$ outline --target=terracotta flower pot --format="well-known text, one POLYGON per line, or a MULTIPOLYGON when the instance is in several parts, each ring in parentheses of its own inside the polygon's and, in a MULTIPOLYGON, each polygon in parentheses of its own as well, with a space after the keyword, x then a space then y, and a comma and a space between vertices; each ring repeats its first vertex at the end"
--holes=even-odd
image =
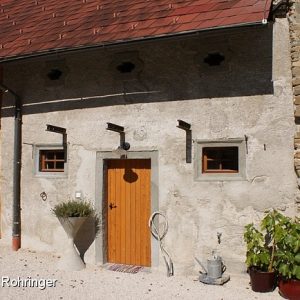
POLYGON ((300 298, 300 280, 294 279, 287 279, 279 278, 278 284, 279 290, 280 295, 285 298, 291 300, 299 300, 300 298))
POLYGON ((253 291, 258 292, 264 293, 265 292, 270 292, 274 290, 276 286, 276 274, 273 270, 273 272, 265 272, 257 270, 253 268, 250 268, 249 271, 251 286, 253 291))

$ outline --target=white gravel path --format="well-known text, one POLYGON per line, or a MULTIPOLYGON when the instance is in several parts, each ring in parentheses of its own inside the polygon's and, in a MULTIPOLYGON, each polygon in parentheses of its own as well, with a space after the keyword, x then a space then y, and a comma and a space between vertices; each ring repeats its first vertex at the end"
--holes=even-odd
POLYGON ((58 259, 55 254, 31 251, 27 249, 21 249, 15 253, 0 241, 0 300, 17 299, 99 299, 187 299, 220 300, 282 299, 278 293, 278 289, 271 293, 262 294, 252 292, 249 283, 249 279, 247 274, 241 275, 231 275, 231 281, 222 286, 216 286, 206 285, 199 282, 196 277, 188 277, 176 276, 168 278, 162 274, 140 272, 136 274, 128 274, 110 271, 89 264, 85 270, 69 273, 57 270, 56 266, 58 259), (56 287, 47 288, 43 290, 36 288, 1 287, 1 278, 6 275, 12 279, 21 278, 25 279, 29 277, 37 279, 41 278, 46 279, 57 279, 56 287))

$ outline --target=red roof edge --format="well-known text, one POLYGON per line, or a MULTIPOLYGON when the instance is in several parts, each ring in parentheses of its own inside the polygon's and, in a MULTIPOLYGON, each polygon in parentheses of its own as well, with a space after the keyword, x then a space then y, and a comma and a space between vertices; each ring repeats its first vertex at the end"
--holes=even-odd
MULTIPOLYGON (((195 35, 199 34, 203 32, 212 31, 216 31, 230 29, 245 27, 266 26, 270 21, 264 23, 268 16, 267 15, 265 20, 258 21, 245 23, 233 24, 215 27, 211 27, 200 29, 184 31, 173 33, 164 34, 146 37, 141 37, 129 39, 121 40, 117 40, 110 42, 103 42, 98 44, 88 45, 83 45, 68 47, 54 48, 41 51, 37 51, 33 53, 26 53, 22 55, 18 55, 6 57, 0 57, 0 63, 13 61, 25 59, 62 53, 72 52, 91 49, 117 46, 120 45, 137 43, 145 41, 151 41, 161 39, 170 39, 178 37, 183 37, 191 35, 195 35)), ((271 2, 272 0, 266 1, 271 2)))

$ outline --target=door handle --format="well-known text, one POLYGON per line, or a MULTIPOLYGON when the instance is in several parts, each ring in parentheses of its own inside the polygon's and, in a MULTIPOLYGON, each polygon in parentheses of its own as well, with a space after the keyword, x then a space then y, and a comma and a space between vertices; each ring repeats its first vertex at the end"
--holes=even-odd
POLYGON ((118 207, 113 203, 110 203, 109 206, 110 210, 111 209, 118 207))

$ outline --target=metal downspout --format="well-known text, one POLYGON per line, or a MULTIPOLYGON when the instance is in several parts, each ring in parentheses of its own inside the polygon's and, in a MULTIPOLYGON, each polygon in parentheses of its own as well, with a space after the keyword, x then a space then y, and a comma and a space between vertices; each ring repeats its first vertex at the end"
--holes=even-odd
POLYGON ((22 105, 21 98, 15 94, 15 109, 14 132, 14 157, 13 180, 13 214, 12 237, 12 247, 13 251, 17 251, 21 246, 21 206, 20 202, 21 190, 21 154, 22 132, 22 105))
POLYGON ((12 238, 12 250, 17 251, 21 246, 21 205, 20 201, 21 195, 21 156, 22 134, 22 104, 21 97, 2 83, 0 83, 0 89, 13 95, 15 99, 15 104, 14 127, 14 149, 13 172, 13 203, 12 238))

